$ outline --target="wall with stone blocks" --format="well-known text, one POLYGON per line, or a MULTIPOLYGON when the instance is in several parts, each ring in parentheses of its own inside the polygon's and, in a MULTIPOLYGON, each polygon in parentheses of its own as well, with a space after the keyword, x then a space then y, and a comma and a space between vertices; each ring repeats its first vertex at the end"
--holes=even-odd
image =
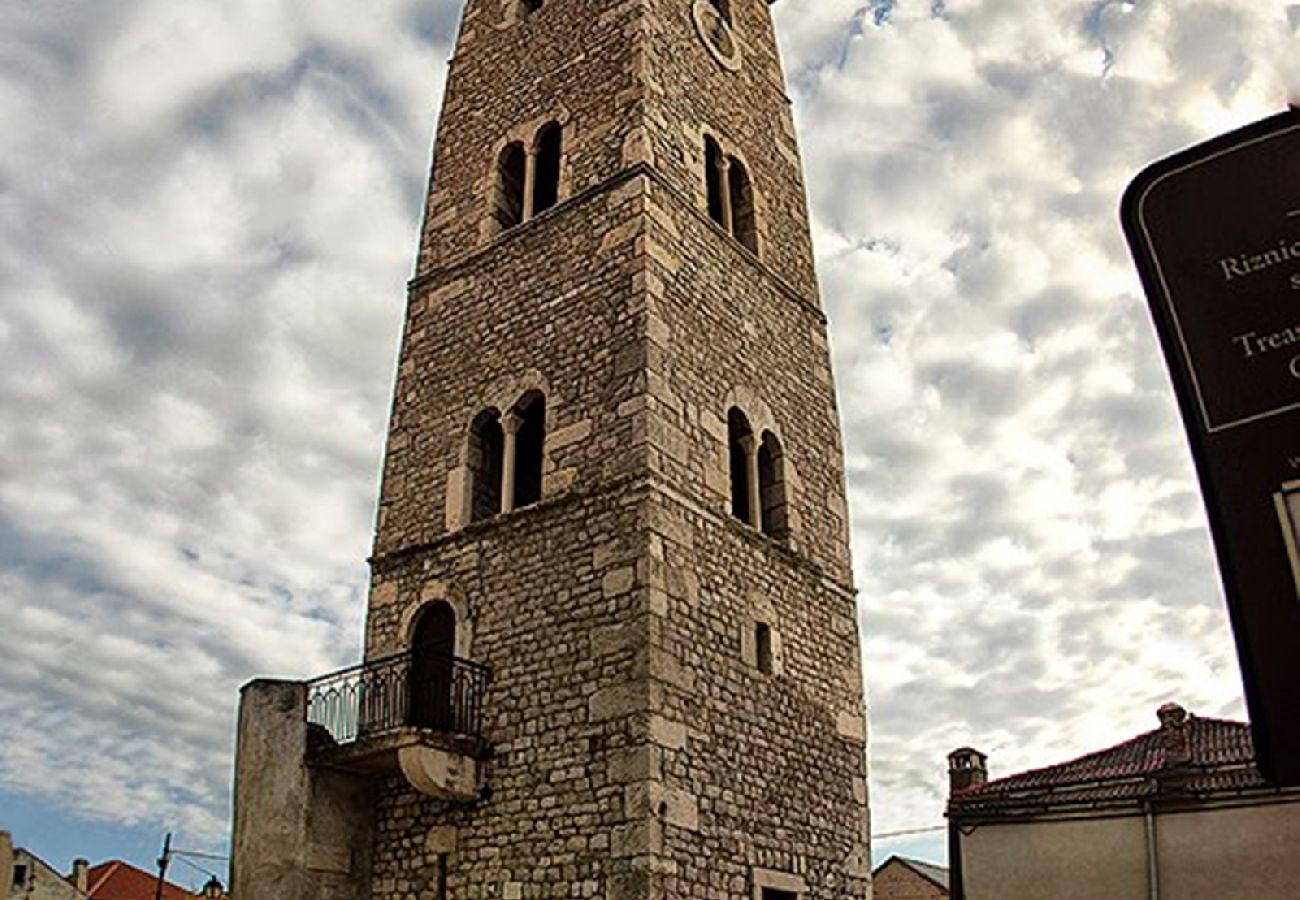
POLYGON ((644 309, 638 285, 645 201, 641 179, 630 179, 524 224, 500 239, 487 254, 470 258, 419 283, 410 294, 380 502, 376 555, 425 544, 459 526, 447 514, 448 494, 459 490, 471 420, 482 410, 495 405, 503 413, 530 388, 543 388, 547 403, 547 435, 544 481, 545 497, 590 490, 632 473, 644 464, 637 448, 644 448, 644 309))
POLYGON ((435 594, 454 593, 472 621, 472 657, 494 670, 485 705, 485 730, 494 747, 486 771, 491 797, 466 806, 419 796, 398 778, 379 787, 373 895, 376 900, 430 896, 442 852, 447 854, 448 896, 473 900, 482 898, 586 896, 634 870, 615 850, 621 828, 629 819, 623 788, 643 756, 647 688, 628 687, 645 667, 646 592, 639 587, 645 533, 640 510, 645 491, 632 490, 588 495, 575 493, 505 516, 461 538, 453 536, 426 553, 398 558, 375 569, 376 584, 390 586, 391 603, 371 607, 371 639, 384 647, 399 641, 401 624, 436 584, 435 594))
POLYGON ((450 64, 418 270, 423 273, 482 245, 491 234, 484 229, 494 186, 494 167, 500 151, 511 139, 530 144, 539 126, 556 119, 564 126, 564 158, 561 175, 560 197, 575 195, 618 173, 626 154, 634 154, 641 88, 636 43, 627 39, 630 30, 641 26, 639 2, 602 2, 578 15, 544 13, 528 16, 521 14, 519 0, 468 0, 456 54, 450 64))

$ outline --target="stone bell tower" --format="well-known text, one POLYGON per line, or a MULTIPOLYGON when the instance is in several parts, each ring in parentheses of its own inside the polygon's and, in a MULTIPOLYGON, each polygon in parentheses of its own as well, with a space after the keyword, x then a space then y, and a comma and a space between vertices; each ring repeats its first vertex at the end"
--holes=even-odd
POLYGON ((242 900, 312 896, 390 900, 726 897, 765 900, 870 896, 865 718, 838 416, 812 258, 801 166, 768 3, 754 0, 468 0, 446 90, 415 276, 411 283, 379 507, 363 666, 308 683, 256 682, 244 689, 237 772, 233 891, 242 900), (292 836, 263 834, 266 792, 292 797, 292 836))

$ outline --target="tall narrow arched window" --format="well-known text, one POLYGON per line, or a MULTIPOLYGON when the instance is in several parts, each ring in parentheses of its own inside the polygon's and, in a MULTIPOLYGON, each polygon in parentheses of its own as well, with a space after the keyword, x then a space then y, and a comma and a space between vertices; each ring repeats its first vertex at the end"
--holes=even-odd
POLYGON ((452 724, 452 683, 454 663, 456 619, 454 608, 444 600, 429 606, 420 613, 411 637, 411 659, 408 671, 408 725, 439 730, 450 730, 452 724))
POLYGON ((524 198, 527 164, 527 154, 522 142, 513 142, 506 146, 498 159, 493 213, 493 217, 500 230, 505 230, 520 224, 524 218, 524 198))
POLYGON ((510 427, 514 428, 513 467, 513 476, 510 480, 511 500, 511 510, 539 502, 542 497, 542 488, 545 434, 545 397, 540 391, 531 391, 522 398, 512 411, 510 427))
POLYGON ((728 442, 731 496, 731 512, 734 517, 748 524, 754 524, 754 491, 752 487, 752 465, 754 435, 747 418, 741 410, 733 407, 728 414, 728 442))
POLYGON ((758 449, 757 462, 761 508, 761 529, 763 533, 776 538, 784 538, 789 536, 783 450, 777 437, 771 431, 764 431, 758 449))
POLYGON ((504 444, 504 435, 498 410, 490 409, 479 414, 474 420, 470 428, 467 468, 470 521, 480 521, 496 515, 502 510, 502 471, 504 444))
POLYGON ((541 128, 537 135, 534 149, 535 157, 534 161, 535 169, 534 179, 532 213, 538 214, 552 207, 558 202, 562 157, 562 127, 557 123, 551 122, 541 128))
POLYGON ((757 236, 753 187, 748 173, 744 165, 737 159, 733 157, 729 159, 728 174, 728 186, 732 224, 732 233, 740 243, 752 252, 757 253, 757 236))
POLYGON ((772 629, 768 623, 758 621, 755 626, 755 661, 758 669, 764 674, 774 674, 774 661, 772 629))
POLYGON ((717 224, 727 227, 725 220, 723 207, 724 197, 724 158, 720 147, 716 140, 710 136, 705 136, 705 173, 707 189, 708 216, 717 224))

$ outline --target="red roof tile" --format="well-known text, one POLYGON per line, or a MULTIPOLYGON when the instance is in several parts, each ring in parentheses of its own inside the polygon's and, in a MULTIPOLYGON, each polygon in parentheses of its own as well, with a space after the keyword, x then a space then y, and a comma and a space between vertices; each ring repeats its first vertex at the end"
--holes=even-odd
MULTIPOLYGON (((155 900, 158 875, 148 873, 120 860, 114 860, 92 867, 88 874, 89 900, 155 900)), ((170 883, 164 883, 163 900, 196 900, 196 895, 170 883)))
POLYGON ((1163 729, 1154 729, 1121 744, 1060 764, 1016 774, 956 792, 949 799, 949 814, 1026 813, 1045 808, 1130 802, 1154 796, 1160 788, 1157 777, 1177 773, 1179 790, 1195 794, 1271 789, 1254 767, 1254 753, 1248 725, 1236 722, 1189 716, 1185 725, 1190 761, 1176 768, 1167 767, 1163 729))

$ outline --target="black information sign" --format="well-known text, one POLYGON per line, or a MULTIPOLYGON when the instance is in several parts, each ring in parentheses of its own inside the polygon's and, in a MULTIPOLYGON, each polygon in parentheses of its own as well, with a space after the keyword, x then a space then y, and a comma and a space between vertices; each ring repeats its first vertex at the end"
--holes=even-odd
POLYGON ((1292 110, 1154 164, 1133 181, 1122 203, 1123 224, 1142 279, 1187 430, 1208 512, 1237 645, 1259 767, 1266 777, 1279 784, 1300 786, 1300 112, 1292 110))

